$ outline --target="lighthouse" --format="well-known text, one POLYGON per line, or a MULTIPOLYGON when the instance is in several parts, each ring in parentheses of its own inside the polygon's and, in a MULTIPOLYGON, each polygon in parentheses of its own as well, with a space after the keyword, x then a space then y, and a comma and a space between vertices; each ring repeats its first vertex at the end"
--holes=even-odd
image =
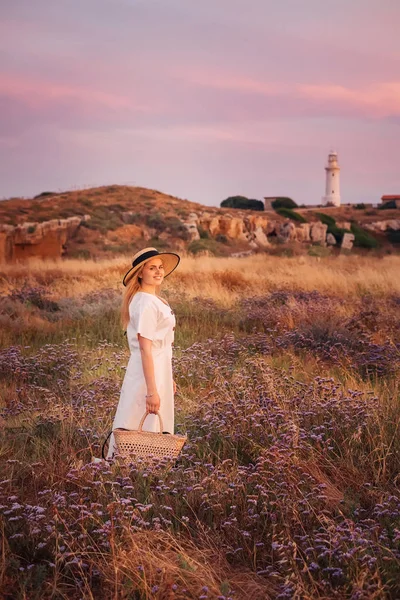
POLYGON ((340 194, 340 168, 338 165, 338 161, 337 152, 331 151, 328 156, 328 163, 325 168, 326 174, 326 181, 325 196, 321 197, 324 203, 329 206, 340 206, 341 201, 340 194))

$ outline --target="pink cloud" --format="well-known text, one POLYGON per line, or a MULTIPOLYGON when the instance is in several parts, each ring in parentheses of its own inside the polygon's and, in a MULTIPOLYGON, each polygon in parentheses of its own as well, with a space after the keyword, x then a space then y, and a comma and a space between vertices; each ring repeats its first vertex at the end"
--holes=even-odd
POLYGON ((375 117, 382 117, 400 115, 400 82, 382 82, 372 85, 372 84, 354 89, 347 87, 335 85, 301 85, 297 86, 297 91, 303 96, 311 100, 332 102, 340 105, 359 110, 365 115, 375 117))
POLYGON ((63 84, 52 82, 37 78, 21 77, 4 74, 0 76, 0 94, 22 99, 25 105, 31 108, 38 109, 42 109, 60 101, 74 101, 78 103, 80 107, 88 110, 92 110, 96 107, 114 110, 121 110, 121 109, 145 112, 150 108, 146 105, 136 103, 134 99, 126 95, 115 94, 84 86, 63 84))
POLYGON ((230 75, 214 72, 210 70, 204 71, 193 71, 187 74, 183 72, 177 72, 176 75, 183 78, 187 82, 194 85, 224 90, 229 90, 241 92, 247 92, 273 96, 289 90, 290 85, 277 82, 266 82, 247 77, 230 75))
POLYGON ((181 71, 175 71, 175 76, 194 86, 243 94, 258 95, 270 98, 276 98, 278 102, 285 101, 285 110, 289 113, 297 112, 296 108, 303 113, 308 108, 317 115, 321 110, 334 115, 341 114, 381 118, 400 114, 400 81, 381 82, 373 84, 353 86, 322 84, 287 83, 276 81, 266 81, 254 78, 215 72, 215 71, 193 70, 188 73, 181 71), (301 107, 297 104, 301 102, 301 107))

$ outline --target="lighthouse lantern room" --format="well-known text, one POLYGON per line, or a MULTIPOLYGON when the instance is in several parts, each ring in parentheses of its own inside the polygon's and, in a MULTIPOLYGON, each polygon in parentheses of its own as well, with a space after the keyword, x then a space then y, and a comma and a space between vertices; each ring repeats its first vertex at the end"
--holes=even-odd
POLYGON ((325 204, 329 206, 340 206, 341 201, 340 194, 340 168, 338 165, 338 161, 337 152, 331 151, 328 156, 328 163, 325 168, 326 174, 326 184, 325 195, 322 199, 325 204))

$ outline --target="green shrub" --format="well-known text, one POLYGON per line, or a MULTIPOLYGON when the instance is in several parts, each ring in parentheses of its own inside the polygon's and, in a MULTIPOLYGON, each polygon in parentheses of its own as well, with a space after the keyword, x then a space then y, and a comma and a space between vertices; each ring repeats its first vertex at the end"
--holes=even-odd
POLYGON ((370 249, 379 247, 379 242, 368 232, 355 223, 351 223, 351 232, 354 234, 355 238, 354 242, 354 246, 364 248, 370 249))
POLYGON ((34 199, 46 197, 51 196, 57 195, 57 193, 55 192, 46 191, 34 196, 34 199))
POLYGON ((114 230, 122 226, 122 221, 119 215, 111 210, 106 206, 102 205, 95 208, 91 216, 91 218, 87 223, 87 228, 94 230, 98 230, 102 233, 106 233, 107 231, 114 230))
POLYGON ((93 206, 93 201, 91 199, 87 198, 82 198, 81 200, 81 204, 84 206, 89 207, 89 208, 93 206))
POLYGON ((188 247, 189 252, 195 255, 201 252, 206 251, 216 256, 222 255, 218 243, 215 239, 201 239, 199 240, 195 240, 190 243, 188 247))
POLYGON ((165 220, 163 216, 159 213, 157 211, 156 213, 150 214, 146 216, 146 224, 150 227, 154 229, 156 229, 157 232, 161 232, 165 227, 165 220))
POLYGON ((188 241, 190 237, 188 230, 185 226, 181 221, 181 220, 176 217, 167 217, 165 220, 165 229, 174 236, 179 238, 185 241, 188 241))
POLYGON ((288 197, 278 197, 272 202, 272 206, 274 210, 281 209, 279 208, 284 208, 293 209, 298 207, 295 201, 288 197))
POLYGON ((233 196, 228 198, 221 202, 220 206, 229 208, 242 209, 254 210, 263 211, 264 209, 264 204, 262 201, 254 199, 249 199, 243 196, 233 196))
POLYGON ((198 231, 201 239, 209 239, 210 237, 210 235, 208 231, 199 225, 198 227, 198 231))
POLYGON ((322 223, 323 223, 329 226, 334 226, 336 225, 336 221, 334 217, 331 216, 324 213, 318 212, 317 211, 316 215, 322 223))
POLYGON ((326 224, 328 226, 327 233, 331 233, 334 236, 337 243, 340 244, 342 241, 344 233, 349 232, 346 229, 340 228, 336 225, 336 220, 331 216, 324 213, 317 212, 316 214, 322 223, 326 224))
POLYGON ((133 214, 126 215, 124 221, 125 219, 125 223, 130 224, 134 224, 141 223, 143 220, 143 216, 140 214, 142 213, 131 213, 133 214))
POLYGON ((289 208, 278 208, 280 209, 275 209, 278 215, 279 214, 280 215, 291 219, 302 223, 306 223, 307 221, 303 216, 293 210, 289 208))
POLYGON ((400 244, 400 230, 395 230, 389 229, 387 233, 388 237, 388 241, 392 244, 400 244))
POLYGON ((32 225, 28 227, 27 232, 29 234, 30 234, 34 233, 36 229, 36 225, 32 225))
POLYGON ((153 236, 149 241, 148 243, 148 247, 154 247, 159 250, 167 249, 170 248, 170 243, 166 240, 161 239, 157 236, 153 236))
POLYGON ((364 210, 366 207, 367 206, 363 203, 358 203, 354 205, 354 208, 360 210, 364 210))

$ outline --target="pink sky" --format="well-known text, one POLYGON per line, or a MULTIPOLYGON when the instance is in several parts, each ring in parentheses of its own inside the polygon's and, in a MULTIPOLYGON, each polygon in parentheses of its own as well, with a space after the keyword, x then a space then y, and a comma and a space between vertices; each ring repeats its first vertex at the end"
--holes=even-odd
POLYGON ((144 186, 213 206, 230 195, 242 194, 253 198, 287 194, 300 203, 318 204, 324 192, 324 167, 329 149, 337 149, 341 168, 342 202, 378 202, 382 194, 400 193, 400 5, 398 0, 337 0, 329 3, 318 0, 210 0, 70 0, 67 4, 44 0, 18 0, 3 7, 0 34, 0 198, 21 195, 29 197, 47 190, 61 190, 112 183, 144 186))

